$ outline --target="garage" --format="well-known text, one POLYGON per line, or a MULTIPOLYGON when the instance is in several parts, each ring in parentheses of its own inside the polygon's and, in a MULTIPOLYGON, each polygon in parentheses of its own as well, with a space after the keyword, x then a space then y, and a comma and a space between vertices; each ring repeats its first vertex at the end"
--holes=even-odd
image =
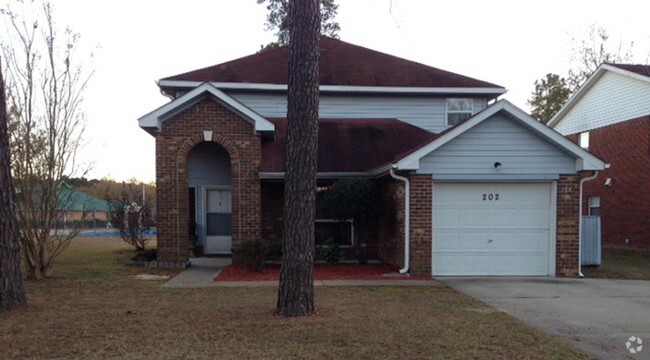
POLYGON ((554 186, 552 182, 433 182, 432 274, 440 276, 492 275, 501 276, 554 276, 555 238, 554 186))

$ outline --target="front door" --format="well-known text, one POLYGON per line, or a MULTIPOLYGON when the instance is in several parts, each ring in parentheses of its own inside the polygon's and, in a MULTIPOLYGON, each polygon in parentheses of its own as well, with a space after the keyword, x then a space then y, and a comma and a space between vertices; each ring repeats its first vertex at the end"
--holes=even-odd
POLYGON ((230 254, 232 243, 232 199, 231 190, 219 189, 206 189, 206 232, 204 252, 207 254, 230 254))

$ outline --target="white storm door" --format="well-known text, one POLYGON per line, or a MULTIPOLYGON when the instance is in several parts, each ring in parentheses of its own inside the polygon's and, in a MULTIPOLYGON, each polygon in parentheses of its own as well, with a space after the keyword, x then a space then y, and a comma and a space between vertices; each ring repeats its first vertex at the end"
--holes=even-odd
POLYGON ((206 191, 206 227, 205 225, 206 232, 204 253, 209 254, 230 254, 232 245, 232 195, 231 190, 219 189, 212 189, 208 188, 206 191))

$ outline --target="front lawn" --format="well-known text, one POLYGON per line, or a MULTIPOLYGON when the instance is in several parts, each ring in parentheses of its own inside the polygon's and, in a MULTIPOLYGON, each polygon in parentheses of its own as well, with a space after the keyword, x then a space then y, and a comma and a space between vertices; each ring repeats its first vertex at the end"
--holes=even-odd
POLYGON ((602 249, 602 264, 598 267, 583 267, 583 272, 585 277, 592 278, 629 279, 635 279, 650 280, 650 252, 646 251, 637 251, 621 249, 602 249))
POLYGON ((552 337, 526 326, 509 316, 473 299, 443 286, 413 287, 317 287, 317 315, 300 318, 282 318, 274 315, 277 288, 247 288, 162 289, 160 281, 135 280, 131 275, 149 273, 173 275, 177 271, 130 268, 123 265, 131 254, 119 239, 77 239, 58 262, 51 280, 27 284, 29 307, 0 316, 0 346, 3 358, 64 358, 175 359, 184 358, 269 359, 292 358, 343 359, 369 358, 380 359, 488 359, 588 359, 587 355, 552 337))

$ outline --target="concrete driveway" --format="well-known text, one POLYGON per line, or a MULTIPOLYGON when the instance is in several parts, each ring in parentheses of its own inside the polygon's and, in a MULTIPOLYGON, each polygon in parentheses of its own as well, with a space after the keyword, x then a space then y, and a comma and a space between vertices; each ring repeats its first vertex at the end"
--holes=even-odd
POLYGON ((435 278, 440 282, 506 312, 532 326, 561 338, 577 347, 589 352, 601 359, 650 359, 650 281, 627 280, 578 279, 532 278, 450 278, 435 278), (637 354, 631 354, 625 344, 632 335, 643 339, 643 348, 637 354))

